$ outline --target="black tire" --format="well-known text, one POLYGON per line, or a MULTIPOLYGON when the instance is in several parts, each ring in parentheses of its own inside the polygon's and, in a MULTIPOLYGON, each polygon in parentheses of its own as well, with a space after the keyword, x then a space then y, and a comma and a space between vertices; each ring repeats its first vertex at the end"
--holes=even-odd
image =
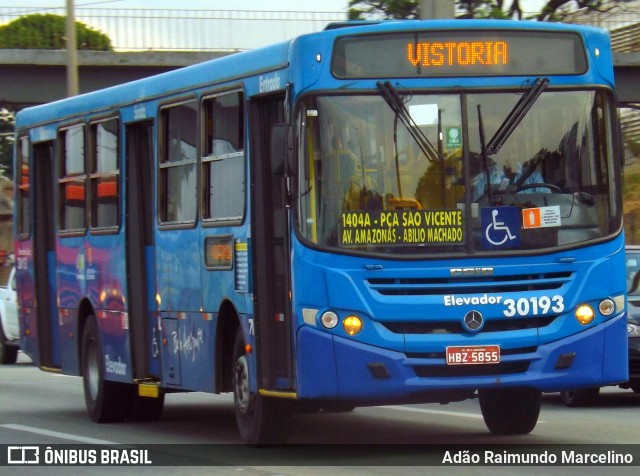
POLYGON ((17 361, 18 350, 19 350, 17 346, 10 345, 4 333, 1 323, 0 324, 0 365, 15 364, 17 361))
POLYGON ((138 394, 138 390, 136 385, 131 385, 131 392, 129 404, 127 406, 127 412, 126 417, 128 421, 135 422, 149 422, 159 420, 162 414, 164 405, 164 395, 162 392, 158 398, 142 397, 138 394))
POLYGON ((290 428, 290 412, 284 402, 279 399, 271 398, 250 392, 249 386, 250 362, 245 353, 245 345, 241 329, 238 329, 234 342, 233 365, 233 379, 234 405, 237 425, 241 437, 244 443, 253 445, 280 444, 286 443, 290 428))
POLYGON ((569 407, 582 407, 594 404, 598 398, 600 390, 599 386, 594 388, 591 388, 574 390, 562 391, 561 394, 561 398, 565 405, 569 407))
POLYGON ((131 385, 105 380, 105 365, 102 344, 95 316, 89 316, 85 325, 82 340, 82 374, 85 400, 87 411, 92 421, 98 423, 107 423, 124 421, 127 413, 127 407, 130 402, 131 385))
POLYGON ((482 414, 487 427, 493 434, 506 435, 528 434, 535 428, 538 419, 541 406, 541 391, 530 388, 506 388, 502 389, 479 389, 479 397, 482 414))

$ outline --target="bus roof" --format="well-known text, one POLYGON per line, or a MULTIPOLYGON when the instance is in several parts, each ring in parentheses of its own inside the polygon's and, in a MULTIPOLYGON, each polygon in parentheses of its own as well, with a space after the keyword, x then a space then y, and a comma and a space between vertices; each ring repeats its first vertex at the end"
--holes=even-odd
POLYGON ((387 20, 376 22, 346 22, 330 25, 324 31, 306 34, 293 40, 238 53, 100 90, 25 109, 18 113, 16 119, 16 129, 63 120, 82 114, 105 112, 117 105, 121 106, 177 94, 217 83, 223 83, 287 67, 291 54, 291 46, 298 41, 309 43, 332 41, 339 36, 431 29, 436 30, 461 30, 484 29, 569 31, 578 31, 586 37, 594 36, 608 37, 608 32, 598 28, 580 25, 525 21, 487 20, 387 20))
POLYGON ((106 111, 117 105, 121 106, 188 91, 211 84, 227 82, 250 75, 286 67, 290 42, 285 42, 255 50, 240 52, 145 78, 45 104, 27 108, 19 112, 16 117, 16 128, 27 127, 84 113, 98 113, 102 110, 106 111))

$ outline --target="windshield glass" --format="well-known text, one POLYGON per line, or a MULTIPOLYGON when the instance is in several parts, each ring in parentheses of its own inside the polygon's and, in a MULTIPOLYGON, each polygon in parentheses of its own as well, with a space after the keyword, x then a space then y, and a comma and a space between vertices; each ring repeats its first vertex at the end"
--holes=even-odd
POLYGON ((616 186, 612 146, 611 107, 604 91, 544 91, 526 106, 531 107, 497 147, 487 151, 487 145, 513 112, 524 93, 410 94, 400 89, 387 92, 382 88, 381 94, 353 96, 321 96, 307 99, 300 113, 300 128, 299 231, 305 239, 320 246, 348 251, 391 254, 420 254, 528 250, 580 243, 608 235, 618 230, 620 219, 614 192, 616 186))

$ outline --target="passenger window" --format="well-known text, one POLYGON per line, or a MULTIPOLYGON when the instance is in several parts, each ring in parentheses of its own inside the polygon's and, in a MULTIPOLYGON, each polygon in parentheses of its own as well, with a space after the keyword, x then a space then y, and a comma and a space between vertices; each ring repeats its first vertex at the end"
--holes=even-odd
POLYGON ((59 137, 61 152, 59 179, 59 228, 61 232, 78 232, 85 230, 85 188, 86 176, 85 171, 84 126, 78 125, 61 130, 59 137))
POLYGON ((204 143, 202 148, 204 152, 202 160, 204 186, 203 215, 204 220, 219 221, 231 221, 243 219, 245 204, 245 172, 244 149, 244 117, 243 96, 242 92, 237 91, 208 98, 203 102, 204 143))
POLYGON ((96 229, 115 228, 119 227, 120 213, 119 186, 120 182, 118 161, 119 141, 119 121, 115 119, 111 119, 92 124, 91 129, 91 169, 90 182, 92 203, 91 210, 91 228, 96 229))
POLYGON ((164 108, 161 115, 160 163, 159 178, 159 211, 160 221, 164 224, 175 224, 194 223, 196 218, 197 202, 197 179, 196 175, 197 147, 196 139, 197 125, 197 104, 194 100, 184 103, 164 108))
POLYGON ((30 163, 29 159, 30 143, 28 137, 24 136, 19 138, 18 154, 17 187, 17 218, 17 230, 20 237, 25 237, 29 235, 31 218, 30 213, 30 186, 29 171, 30 163))

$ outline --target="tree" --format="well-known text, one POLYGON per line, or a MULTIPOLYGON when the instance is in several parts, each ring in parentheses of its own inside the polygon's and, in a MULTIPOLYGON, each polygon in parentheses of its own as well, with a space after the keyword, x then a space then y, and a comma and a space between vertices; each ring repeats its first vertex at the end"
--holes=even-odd
MULTIPOLYGON (((410 19, 419 17, 420 0, 389 0, 371 1, 349 0, 349 19, 362 19, 376 17, 400 19, 410 19)), ((454 0, 460 13, 457 18, 513 18, 522 19, 524 14, 534 12, 523 12, 521 5, 521 0, 454 0)), ((560 10, 564 6, 582 9, 586 12, 606 12, 618 7, 618 4, 628 2, 633 0, 548 0, 542 9, 534 18, 539 21, 560 21, 564 16, 560 10)))
POLYGON ((348 15, 350 20, 361 19, 374 16, 382 16, 388 19, 413 19, 419 17, 419 0, 406 0, 368 1, 350 0, 348 15))
MULTIPOLYGON (((0 27, 0 48, 31 49, 66 49, 65 16, 49 14, 34 14, 20 17, 13 21, 0 27)), ((85 50, 112 51, 111 41, 107 35, 91 28, 80 22, 76 21, 77 49, 85 50)))
POLYGON ((14 114, 10 111, 0 107, 0 175, 4 175, 8 177, 12 177, 12 156, 14 140, 13 134, 15 122, 14 114))
MULTIPOLYGON (((558 9, 564 5, 573 4, 579 9, 583 9, 585 13, 595 12, 606 13, 620 6, 617 4, 626 3, 634 0, 548 0, 536 19, 540 21, 547 21, 555 19, 558 9)), ((561 14, 560 19, 563 18, 561 14)))

